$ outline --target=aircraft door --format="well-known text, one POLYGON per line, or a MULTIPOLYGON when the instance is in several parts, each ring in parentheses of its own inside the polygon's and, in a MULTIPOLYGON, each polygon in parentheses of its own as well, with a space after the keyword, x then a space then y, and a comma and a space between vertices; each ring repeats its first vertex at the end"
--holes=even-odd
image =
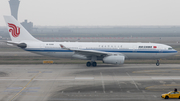
POLYGON ((164 52, 162 50, 162 46, 158 46, 159 50, 159 54, 160 53, 164 52))
POLYGON ((44 43, 41 43, 40 46, 40 48, 45 48, 45 47, 44 43))
POLYGON ((135 44, 133 47, 133 52, 137 52, 137 46, 135 44))

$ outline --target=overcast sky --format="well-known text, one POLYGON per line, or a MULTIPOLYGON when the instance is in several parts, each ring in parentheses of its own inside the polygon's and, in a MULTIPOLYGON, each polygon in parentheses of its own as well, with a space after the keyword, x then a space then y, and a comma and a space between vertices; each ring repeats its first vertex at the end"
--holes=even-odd
MULTIPOLYGON (((33 25, 52 26, 104 26, 108 25, 113 26, 123 26, 123 25, 127 26, 138 25, 136 26, 147 25, 180 25, 180 0, 21 0, 19 8, 18 19, 21 23, 25 20, 23 19, 28 19, 28 21, 31 21, 35 24, 33 25)), ((3 15, 10 15, 10 9, 8 0, 0 0, 0 26, 5 26, 5 21, 4 23, 3 15)))

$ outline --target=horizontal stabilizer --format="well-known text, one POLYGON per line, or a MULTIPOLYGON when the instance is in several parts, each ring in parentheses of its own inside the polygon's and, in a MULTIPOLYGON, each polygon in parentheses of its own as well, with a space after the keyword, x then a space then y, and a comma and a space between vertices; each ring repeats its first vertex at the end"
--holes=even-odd
POLYGON ((26 43, 22 43, 18 42, 7 41, 6 43, 10 45, 11 44, 12 45, 16 45, 21 48, 26 48, 27 46, 27 44, 26 43))

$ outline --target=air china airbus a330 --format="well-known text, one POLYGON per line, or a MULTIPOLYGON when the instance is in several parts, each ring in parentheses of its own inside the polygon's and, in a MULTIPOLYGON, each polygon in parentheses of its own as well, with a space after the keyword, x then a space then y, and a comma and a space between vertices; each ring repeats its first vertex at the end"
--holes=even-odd
POLYGON ((105 63, 112 64, 116 64, 118 65, 123 64, 125 59, 157 59, 157 61, 156 65, 159 66, 159 59, 164 58, 175 55, 178 52, 175 50, 170 46, 162 44, 152 43, 112 43, 102 42, 43 42, 33 37, 13 16, 4 16, 4 18, 6 22, 10 36, 12 41, 7 41, 8 44, 11 44, 16 45, 26 51, 32 52, 38 54, 57 57, 64 58, 76 58, 80 59, 89 60, 86 64, 86 66, 93 66, 93 67, 97 66, 96 60, 102 60, 104 64, 105 63))

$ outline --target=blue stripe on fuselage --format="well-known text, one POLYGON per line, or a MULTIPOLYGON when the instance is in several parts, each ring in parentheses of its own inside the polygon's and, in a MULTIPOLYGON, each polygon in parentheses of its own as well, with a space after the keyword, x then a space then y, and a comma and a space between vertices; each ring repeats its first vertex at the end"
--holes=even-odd
MULTIPOLYGON (((148 49, 146 50, 144 49, 145 50, 137 49, 136 50, 130 49, 118 49, 112 50, 114 49, 109 50, 103 49, 104 50, 93 49, 89 49, 92 50, 106 52, 112 52, 127 53, 177 53, 177 51, 175 50, 156 50, 150 49, 152 50, 148 49)), ((25 49, 26 51, 37 52, 74 52, 70 50, 59 49, 25 49)))

